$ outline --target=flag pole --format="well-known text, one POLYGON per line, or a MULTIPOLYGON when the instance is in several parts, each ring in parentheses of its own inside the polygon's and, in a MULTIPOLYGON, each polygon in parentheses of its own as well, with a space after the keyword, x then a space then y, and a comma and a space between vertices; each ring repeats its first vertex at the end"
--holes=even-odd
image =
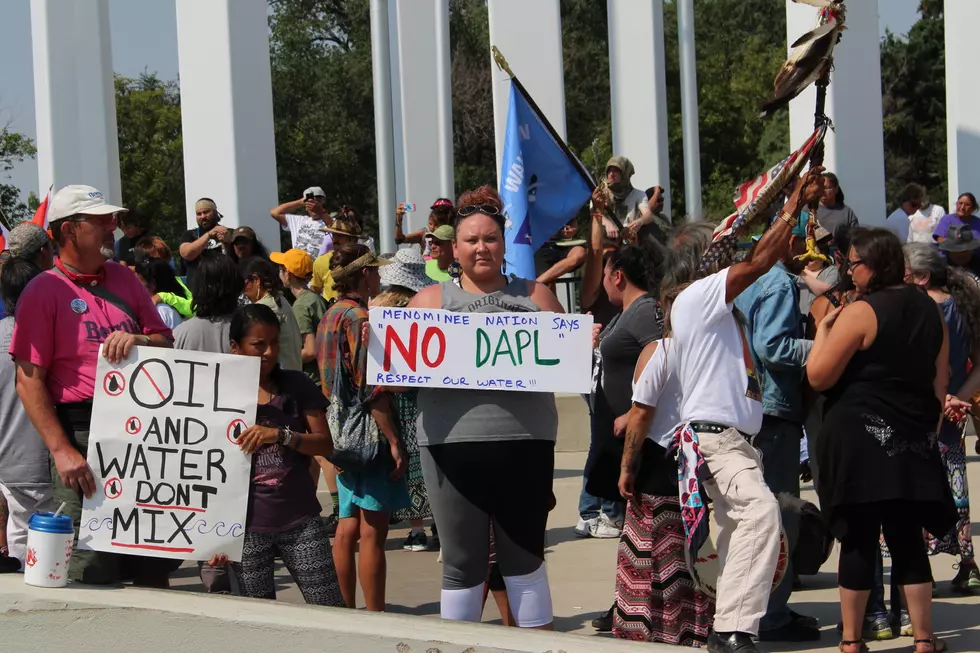
POLYGON ((548 132, 585 181, 591 191, 595 190, 596 184, 578 159, 570 150, 564 140, 557 132, 523 85, 513 72, 505 58, 496 46, 492 46, 491 49, 494 60, 498 67, 508 75, 524 98, 540 118, 548 132))

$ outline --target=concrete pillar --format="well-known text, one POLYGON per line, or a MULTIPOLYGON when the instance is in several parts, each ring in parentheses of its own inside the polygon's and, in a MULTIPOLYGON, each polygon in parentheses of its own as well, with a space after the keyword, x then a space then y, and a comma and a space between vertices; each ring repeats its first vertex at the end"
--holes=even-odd
POLYGON ((108 5, 108 0, 31 0, 31 9, 39 194, 42 198, 52 184, 55 191, 68 184, 85 184, 99 188, 111 203, 122 203, 108 5))
POLYGON ((379 221, 392 223, 396 202, 406 201, 416 203, 417 211, 406 216, 406 231, 424 228, 428 220, 428 207, 440 196, 455 200, 453 162, 452 101, 449 44, 449 0, 418 0, 411 2, 394 2, 396 33, 392 50, 392 77, 397 76, 397 93, 393 93, 393 104, 397 106, 394 119, 401 125, 395 133, 400 142, 395 159, 396 188, 400 194, 390 207, 380 208, 379 221))
POLYGON ((665 212, 670 216, 670 190, 665 69, 666 65, 663 17, 663 0, 640 0, 626 4, 620 0, 607 0, 613 148, 615 154, 625 156, 631 160, 636 171, 633 181, 635 187, 645 189, 658 184, 666 190, 665 212))
POLYGON ((371 0, 370 7, 372 51, 372 80, 373 84, 378 203, 379 227, 379 239, 377 245, 380 254, 394 250, 394 226, 390 219, 382 219, 393 214, 397 201, 395 193, 395 174, 393 128, 389 7, 387 0, 371 0))
MULTIPOLYGON (((833 122, 836 131, 828 131, 824 164, 827 170, 837 174, 846 196, 845 203, 853 209, 861 223, 866 226, 883 225, 887 216, 886 209, 881 88, 878 0, 847 1, 846 29, 835 51, 835 65, 827 95, 826 112, 833 122)), ((790 103, 790 124, 791 148, 797 148, 813 133, 816 89, 812 86, 790 103)), ((815 8, 786 0, 788 44, 816 26, 817 12, 815 8)))
POLYGON ((948 174, 949 202, 946 206, 950 212, 954 212, 957 196, 964 192, 980 192, 980 114, 976 109, 980 100, 980 89, 976 84, 975 26, 980 22, 980 4, 974 0, 945 0, 945 49, 948 174))
MULTIPOLYGON (((185 182, 188 226, 195 227, 194 202, 201 197, 213 198, 224 217, 222 224, 231 227, 248 224, 271 251, 280 249, 279 225, 269 215, 269 210, 278 204, 269 47, 268 6, 266 0, 176 0, 185 182)), ((294 199, 304 190, 298 187, 287 199, 294 199)), ((308 185, 323 185, 314 175, 308 185)))
MULTIPOLYGON (((490 42, 500 50, 514 72, 562 139, 566 137, 564 87, 560 9, 558 0, 488 0, 490 42)), ((509 76, 498 69, 491 56, 497 171, 499 176, 502 158, 509 99, 509 76)))

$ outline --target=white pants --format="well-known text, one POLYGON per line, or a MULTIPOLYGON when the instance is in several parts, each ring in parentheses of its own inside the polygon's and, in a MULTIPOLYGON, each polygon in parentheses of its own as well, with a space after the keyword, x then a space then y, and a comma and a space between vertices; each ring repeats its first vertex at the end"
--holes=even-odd
POLYGON ((720 433, 698 433, 700 449, 712 477, 705 482, 705 489, 712 502, 719 531, 715 540, 721 569, 718 576, 714 631, 724 633, 735 631, 757 636, 761 619, 765 614, 780 550, 780 515, 778 502, 764 480, 761 456, 734 427, 720 433))
POLYGON ((28 529, 28 522, 32 514, 36 512, 52 512, 56 509, 52 495, 52 486, 8 487, 0 483, 0 492, 8 504, 9 514, 6 527, 7 542, 10 556, 19 559, 23 568, 24 559, 26 555, 26 548, 28 529))

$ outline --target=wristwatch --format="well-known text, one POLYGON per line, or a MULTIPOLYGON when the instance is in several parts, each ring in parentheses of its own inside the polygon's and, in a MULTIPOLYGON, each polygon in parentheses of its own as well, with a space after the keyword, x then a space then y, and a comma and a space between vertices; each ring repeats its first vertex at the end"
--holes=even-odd
POLYGON ((283 428, 282 427, 278 429, 278 443, 284 446, 288 447, 292 441, 293 435, 290 428, 288 426, 283 428))

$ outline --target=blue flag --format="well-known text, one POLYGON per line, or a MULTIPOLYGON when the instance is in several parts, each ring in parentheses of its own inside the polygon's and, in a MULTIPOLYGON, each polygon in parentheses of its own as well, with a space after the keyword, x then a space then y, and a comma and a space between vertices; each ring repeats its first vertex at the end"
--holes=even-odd
POLYGON ((543 116, 538 113, 521 91, 520 87, 511 80, 510 98, 500 181, 500 193, 507 219, 505 233, 507 272, 528 279, 535 279, 534 253, 577 214, 579 210, 591 195, 591 187, 580 164, 571 158, 552 135, 543 116))

